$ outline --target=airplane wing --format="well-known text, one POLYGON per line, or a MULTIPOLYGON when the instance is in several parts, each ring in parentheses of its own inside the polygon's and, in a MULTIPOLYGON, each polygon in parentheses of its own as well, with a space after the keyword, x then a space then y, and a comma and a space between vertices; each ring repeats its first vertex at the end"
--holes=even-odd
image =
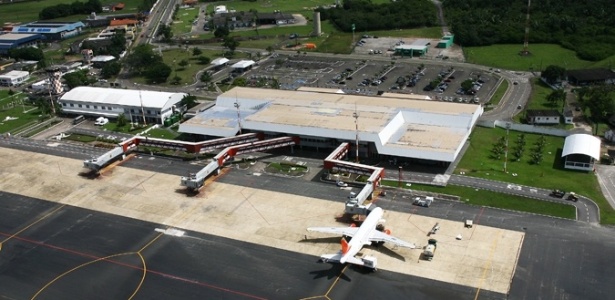
POLYGON ((328 233, 332 234, 348 236, 353 237, 359 229, 359 227, 311 227, 306 229, 309 231, 313 232, 317 232, 328 233))
POLYGON ((416 248, 416 244, 406 242, 395 237, 380 231, 374 230, 371 235, 369 239, 370 242, 382 242, 391 243, 401 247, 412 248, 412 249, 416 248))

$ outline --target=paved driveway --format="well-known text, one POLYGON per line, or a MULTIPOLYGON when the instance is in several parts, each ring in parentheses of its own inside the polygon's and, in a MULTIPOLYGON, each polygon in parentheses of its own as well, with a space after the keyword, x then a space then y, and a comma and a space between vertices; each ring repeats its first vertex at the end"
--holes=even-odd
POLYGON ((602 165, 598 164, 596 167, 596 172, 601 189, 603 194, 611 206, 615 209, 615 166, 606 165, 602 165))

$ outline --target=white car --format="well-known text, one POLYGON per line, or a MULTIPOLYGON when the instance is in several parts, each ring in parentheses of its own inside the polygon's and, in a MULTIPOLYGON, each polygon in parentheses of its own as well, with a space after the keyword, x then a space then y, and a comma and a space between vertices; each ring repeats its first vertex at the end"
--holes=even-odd
POLYGON ((103 117, 99 117, 94 124, 97 125, 102 126, 110 122, 109 121, 108 119, 103 117))

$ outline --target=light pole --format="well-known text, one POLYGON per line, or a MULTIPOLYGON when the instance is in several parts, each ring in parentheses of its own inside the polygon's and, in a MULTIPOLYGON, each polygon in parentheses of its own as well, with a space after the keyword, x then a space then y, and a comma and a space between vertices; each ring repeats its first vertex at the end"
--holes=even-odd
POLYGON ((507 173, 507 160, 508 152, 509 134, 509 130, 511 126, 511 124, 512 123, 508 122, 506 124, 506 130, 505 149, 505 155, 504 168, 504 172, 507 173))
POLYGON ((234 106, 237 110, 237 120, 239 128, 239 133, 241 136, 242 132, 241 120, 240 113, 240 104, 239 104, 236 99, 236 103, 235 101, 234 106))
POLYGON ((359 160, 359 138, 358 121, 359 115, 355 109, 355 112, 353 113, 353 117, 355 120, 355 130, 356 134, 355 138, 356 156, 355 160, 358 164, 359 160))

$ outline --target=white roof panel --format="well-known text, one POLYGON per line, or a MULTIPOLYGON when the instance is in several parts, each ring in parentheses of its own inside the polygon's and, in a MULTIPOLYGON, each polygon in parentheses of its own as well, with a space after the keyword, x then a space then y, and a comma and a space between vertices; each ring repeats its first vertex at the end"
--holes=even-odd
POLYGON ((232 65, 232 68, 246 68, 255 64, 255 61, 251 60, 242 60, 232 65))
POLYGON ((139 90, 117 89, 93 87, 76 87, 63 95, 59 101, 72 101, 88 103, 113 104, 123 106, 129 106, 136 107, 141 106, 141 98, 144 107, 163 109, 169 107, 178 102, 187 94, 185 93, 176 93, 139 90))
POLYGON ((223 58, 218 58, 214 59, 211 63, 211 65, 213 65, 217 66, 222 65, 230 61, 229 60, 229 59, 222 57, 223 58))
POLYGON ((585 134, 574 134, 566 137, 564 147, 562 153, 562 157, 572 154, 582 154, 587 155, 595 159, 600 159, 600 151, 601 143, 600 139, 591 135, 585 134))

